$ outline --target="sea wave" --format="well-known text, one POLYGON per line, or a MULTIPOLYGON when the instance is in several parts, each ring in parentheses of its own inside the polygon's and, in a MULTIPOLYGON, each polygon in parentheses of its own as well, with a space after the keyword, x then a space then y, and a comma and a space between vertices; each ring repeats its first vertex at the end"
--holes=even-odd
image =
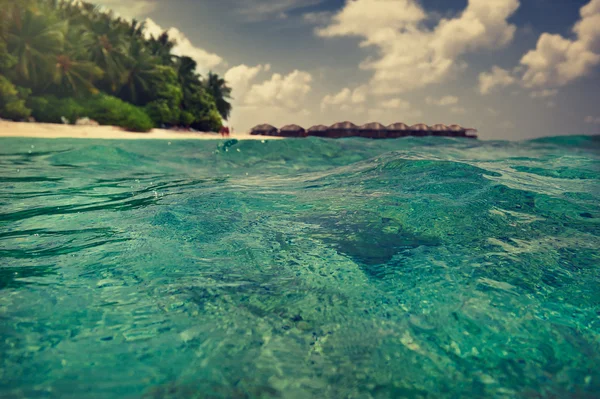
POLYGON ((444 138, 411 138, 396 140, 326 139, 243 141, 126 141, 2 139, 0 149, 0 356, 0 395, 11 397, 116 397, 326 397, 522 397, 540 391, 559 397, 600 391, 598 313, 600 293, 598 278, 600 238, 600 157, 593 138, 579 136, 519 142, 489 142, 444 138))

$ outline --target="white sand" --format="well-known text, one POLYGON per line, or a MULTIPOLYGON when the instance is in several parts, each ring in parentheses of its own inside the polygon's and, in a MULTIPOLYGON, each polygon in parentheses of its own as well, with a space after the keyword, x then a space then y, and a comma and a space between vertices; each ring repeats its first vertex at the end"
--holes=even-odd
POLYGON ((101 139, 153 139, 172 140, 189 139, 198 140, 231 139, 249 140, 282 139, 278 137, 253 136, 246 133, 240 134, 236 133, 224 138, 220 134, 214 133, 202 133, 182 132, 160 129, 155 129, 148 133, 134 133, 124 131, 117 127, 109 126, 80 126, 56 124, 32 123, 20 123, 16 122, 0 121, 0 137, 56 138, 78 138, 101 139))

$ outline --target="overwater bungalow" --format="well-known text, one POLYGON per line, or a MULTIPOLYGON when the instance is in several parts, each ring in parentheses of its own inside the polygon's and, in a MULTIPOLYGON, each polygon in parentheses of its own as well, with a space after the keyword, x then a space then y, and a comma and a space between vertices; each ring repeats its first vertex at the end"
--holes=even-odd
POLYGON ((298 125, 293 124, 282 127, 280 130, 271 125, 267 124, 258 125, 251 130, 251 135, 257 135, 291 137, 304 137, 311 136, 333 138, 356 137, 362 137, 375 139, 390 138, 395 138, 409 136, 427 136, 431 135, 436 136, 477 138, 477 129, 465 128, 459 125, 455 124, 448 126, 444 124, 437 124, 430 126, 422 123, 411 126, 399 122, 391 124, 387 127, 377 122, 373 122, 365 124, 360 127, 349 121, 337 123, 329 127, 324 125, 317 125, 313 126, 307 130, 298 125))
POLYGON ((283 127, 279 129, 279 136, 286 137, 306 137, 306 130, 302 127, 298 125, 292 124, 283 127))
POLYGON ((453 124, 448 127, 453 137, 465 137, 466 135, 466 129, 459 125, 455 124, 453 124))
POLYGON ((419 123, 421 124, 416 124, 412 126, 409 128, 412 136, 426 136, 430 134, 431 130, 429 126, 423 123, 419 123))
POLYGON ((432 135, 435 136, 450 136, 450 127, 444 124, 436 124, 432 126, 431 125, 430 130, 432 135))
POLYGON ((348 121, 340 122, 333 125, 329 127, 327 137, 333 138, 354 137, 359 135, 359 130, 358 126, 348 121))
POLYGON ((407 136, 410 134, 410 127, 404 123, 397 122, 397 123, 390 124, 386 129, 387 129, 387 133, 386 137, 389 138, 395 138, 407 136))
POLYGON ((307 131, 307 136, 326 137, 329 129, 329 127, 324 125, 317 125, 310 127, 307 131))
POLYGON ((382 124, 377 122, 368 123, 363 125, 359 127, 359 136, 362 137, 380 139, 386 138, 387 134, 387 127, 382 124))
POLYGON ((276 127, 269 124, 262 124, 256 126, 252 128, 250 134, 254 135, 275 136, 278 135, 278 130, 276 127))
POLYGON ((465 131, 465 137, 473 139, 477 139, 478 138, 477 133, 478 132, 477 129, 470 128, 466 128, 465 131))

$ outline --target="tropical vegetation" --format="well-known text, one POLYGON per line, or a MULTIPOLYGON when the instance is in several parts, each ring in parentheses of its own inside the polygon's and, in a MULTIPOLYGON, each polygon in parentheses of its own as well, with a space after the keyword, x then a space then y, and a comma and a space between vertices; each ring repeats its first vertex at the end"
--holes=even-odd
POLYGON ((226 81, 216 74, 210 73, 205 78, 197 72, 197 64, 191 57, 173 55, 175 44, 166 31, 157 37, 146 35, 144 24, 117 17, 111 12, 89 3, 66 0, 0 0, 0 118, 18 121, 33 117, 38 122, 60 123, 66 120, 73 122, 82 117, 88 117, 102 124, 118 125, 132 131, 147 131, 154 127, 184 126, 203 131, 218 131, 231 112, 231 91, 226 81))

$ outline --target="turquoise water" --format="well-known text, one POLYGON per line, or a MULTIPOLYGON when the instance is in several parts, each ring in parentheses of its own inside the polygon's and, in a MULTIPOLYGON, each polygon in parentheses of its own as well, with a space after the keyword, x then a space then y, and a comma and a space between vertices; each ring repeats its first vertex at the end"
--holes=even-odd
POLYGON ((257 141, 124 141, 0 139, 0 398, 598 398, 600 388, 600 139, 577 136, 514 143, 435 138, 370 141, 365 139, 257 141))

